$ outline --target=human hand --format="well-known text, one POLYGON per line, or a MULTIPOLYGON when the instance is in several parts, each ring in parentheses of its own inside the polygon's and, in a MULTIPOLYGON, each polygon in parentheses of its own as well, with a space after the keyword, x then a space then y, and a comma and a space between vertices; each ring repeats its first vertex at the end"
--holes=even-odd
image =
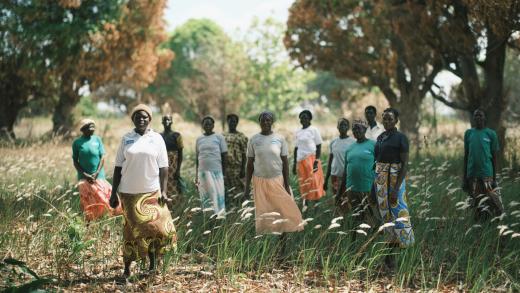
POLYGON ((118 207, 119 203, 119 200, 117 194, 114 192, 113 191, 109 200, 110 207, 114 209, 118 207))
POLYGON ((245 200, 249 200, 251 197, 250 192, 250 190, 251 192, 250 187, 246 187, 244 191, 243 197, 244 195, 245 200))
POLYGON ((172 202, 172 199, 169 198, 165 192, 162 192, 158 200, 159 204, 162 205, 167 204, 172 202))
POLYGON ((318 162, 319 164, 318 160, 315 160, 313 164, 313 171, 315 174, 318 170, 318 162))
POLYGON ((325 192, 326 192, 328 188, 328 183, 326 179, 323 185, 323 188, 325 192))
POLYGON ((92 177, 94 176, 89 174, 85 172, 83 174, 85 178, 87 181, 88 182, 91 184, 93 184, 95 181, 95 177, 92 177))

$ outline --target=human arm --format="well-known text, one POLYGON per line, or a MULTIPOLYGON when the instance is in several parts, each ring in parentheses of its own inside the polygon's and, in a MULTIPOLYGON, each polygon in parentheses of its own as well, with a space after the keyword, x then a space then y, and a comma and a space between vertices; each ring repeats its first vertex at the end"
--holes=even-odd
POLYGON ((117 165, 114 169, 112 185, 112 190, 110 200, 109 199, 111 208, 116 208, 119 204, 119 200, 117 194, 118 187, 119 187, 122 175, 121 172, 123 167, 118 167, 117 165))
POLYGON ((74 159, 73 163, 76 170, 84 176, 86 180, 90 183, 94 183, 95 178, 90 174, 83 170, 83 169, 79 163, 79 161, 75 160, 74 159))
POLYGON ((468 132, 466 132, 464 136, 464 153, 463 174, 463 178, 462 187, 463 191, 469 191, 469 183, 467 175, 468 159, 469 154, 469 150, 467 138, 468 136, 468 132))
POLYGON ((318 170, 318 164, 320 159, 321 153, 321 144, 317 145, 316 146, 316 158, 313 164, 313 171, 315 174, 318 170))
POLYGON ((167 186, 168 176, 168 167, 162 167, 160 168, 159 169, 159 177, 161 192, 161 197, 158 199, 161 201, 172 201, 168 198, 167 194, 167 190, 168 184, 167 186))
POLYGON ((104 165, 104 156, 101 156, 100 162, 96 171, 92 176, 94 179, 98 179, 97 178, 100 172, 104 165))
POLYGON ((253 173, 254 169, 254 157, 249 157, 248 156, 246 165, 245 184, 244 197, 247 199, 251 198, 250 197, 250 187, 253 173))
POLYGON ((347 175, 346 170, 346 162, 345 164, 345 171, 342 176, 340 181, 340 185, 338 187, 335 200, 337 205, 341 205, 341 201, 343 197, 342 198, 342 193, 346 190, 342 187, 346 186, 346 179, 347 175))
POLYGON ((283 177, 284 185, 285 190, 290 194, 291 194, 290 190, 289 179, 289 165, 287 156, 281 156, 282 164, 282 173, 283 177))
POLYGON ((409 154, 408 152, 401 152, 400 155, 401 167, 398 173, 396 184, 392 190, 389 196, 390 203, 393 205, 396 205, 398 200, 398 195, 399 189, 404 180, 405 177, 407 173, 407 166, 408 162, 409 154))
POLYGON ((333 159, 333 156, 332 152, 330 152, 327 166, 327 170, 324 182, 323 188, 326 192, 327 190, 329 178, 331 174, 331 167, 333 159))
POLYGON ((294 149, 293 164, 293 170, 292 170, 294 175, 296 175, 296 171, 297 159, 297 153, 298 149, 296 146, 294 149))
POLYGON ((177 167, 174 176, 174 177, 177 181, 180 177, 180 172, 183 160, 183 148, 179 148, 178 150, 177 163, 177 167))

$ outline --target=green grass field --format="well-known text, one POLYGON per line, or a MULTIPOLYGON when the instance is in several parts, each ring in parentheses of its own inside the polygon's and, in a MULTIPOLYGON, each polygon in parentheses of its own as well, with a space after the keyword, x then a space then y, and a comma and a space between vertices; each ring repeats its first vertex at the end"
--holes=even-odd
MULTIPOLYGON (((407 182, 411 218, 416 237, 416 245, 399 253, 397 270, 391 273, 382 266, 383 258, 388 252, 383 242, 384 237, 375 233, 378 227, 362 228, 351 222, 349 214, 338 220, 331 193, 303 213, 308 223, 303 232, 289 234, 286 250, 280 255, 279 235, 256 236, 254 229, 254 210, 252 202, 247 202, 224 220, 211 219, 199 209, 200 200, 192 182, 194 177, 193 154, 187 151, 182 173, 189 186, 186 194, 178 198, 172 212, 178 234, 178 252, 164 256, 161 275, 139 278, 140 267, 138 263, 132 270, 138 275, 130 284, 118 284, 113 280, 123 272, 120 245, 122 230, 122 217, 106 218, 86 226, 81 215, 74 171, 71 160, 70 144, 51 140, 44 143, 35 142, 22 146, 3 146, 0 150, 0 255, 3 260, 0 264, 0 289, 26 289, 32 286, 51 290, 130 291, 317 291, 424 291, 515 292, 520 290, 520 174, 508 168, 501 171, 500 182, 506 216, 488 223, 475 222, 466 203, 466 195, 461 191, 462 145, 458 141, 432 143, 413 154, 407 182)), ((106 139, 107 151, 116 153, 117 139, 106 139)), ((296 181, 292 177, 292 189, 297 192, 296 181)), ((112 173, 111 164, 107 164, 107 175, 112 173)), ((299 194, 295 191, 297 203, 301 206, 299 194)), ((510 154, 518 147, 510 144, 510 154)))

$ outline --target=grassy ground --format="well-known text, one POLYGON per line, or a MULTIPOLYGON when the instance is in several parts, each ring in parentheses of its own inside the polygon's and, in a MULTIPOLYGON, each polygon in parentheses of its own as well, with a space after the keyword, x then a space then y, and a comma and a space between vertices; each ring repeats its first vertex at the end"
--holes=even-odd
MULTIPOLYGON (((143 276, 139 263, 133 269, 138 275, 130 284, 117 284, 114 279, 123 272, 120 246, 122 217, 102 219, 86 227, 80 214, 74 169, 71 163, 70 144, 52 140, 42 143, 34 142, 25 145, 0 147, 0 260, 0 289, 19 287, 23 284, 43 285, 47 289, 106 291, 317 291, 429 291, 511 292, 520 291, 520 174, 505 168, 500 178, 506 213, 505 218, 488 223, 477 223, 473 219, 465 201, 467 196, 459 189, 462 164, 460 139, 431 141, 414 154, 408 180, 408 196, 416 239, 416 245, 401 252, 398 257, 398 269, 392 273, 382 267, 383 257, 389 253, 382 242, 384 238, 376 234, 377 227, 363 229, 346 214, 342 220, 335 213, 331 193, 303 213, 308 223, 304 232, 290 234, 285 251, 280 252, 279 235, 256 236, 254 232, 254 211, 252 202, 245 202, 224 220, 213 220, 199 209, 200 202, 193 186, 193 153, 187 152, 182 174, 188 183, 188 193, 177 199, 172 211, 179 238, 177 253, 166 255, 162 264, 162 274, 152 277, 143 276)), ((111 173, 112 163, 119 136, 129 128, 125 121, 100 121, 99 128, 104 135, 108 156, 107 174, 111 173)), ((176 122, 185 134, 188 147, 192 146, 194 138, 200 133, 199 127, 180 121, 176 122)), ((44 129, 39 122, 25 121, 34 125, 33 134, 25 136, 28 140, 44 129)), ((253 124, 244 123, 249 135, 257 130, 253 124)), ((325 132, 330 138, 334 132, 334 125, 328 125, 325 132)), ((288 135, 291 131, 280 126, 279 131, 288 135)), ((509 143, 512 150, 519 149, 514 143, 509 143)), ((298 190, 293 177, 293 190, 298 190)), ((301 203, 297 191, 296 200, 301 203)))

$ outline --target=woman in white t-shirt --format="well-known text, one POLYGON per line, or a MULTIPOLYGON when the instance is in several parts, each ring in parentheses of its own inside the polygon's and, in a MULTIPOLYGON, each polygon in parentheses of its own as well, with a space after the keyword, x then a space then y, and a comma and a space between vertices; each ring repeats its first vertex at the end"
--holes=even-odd
POLYGON ((259 115, 261 132, 251 137, 248 143, 246 173, 245 191, 244 195, 249 198, 250 192, 250 184, 252 181, 255 206, 255 220, 256 232, 260 234, 278 232, 278 233, 299 231, 303 230, 303 224, 301 212, 295 202, 289 184, 289 175, 288 148, 286 140, 279 134, 273 133, 272 128, 274 121, 274 113, 266 111, 259 115))
POLYGON ((323 187, 324 183, 323 172, 320 159, 322 139, 318 129, 311 125, 312 115, 309 110, 304 110, 299 115, 300 123, 302 124, 302 128, 296 131, 293 169, 293 173, 298 175, 298 179, 300 192, 305 204, 305 200, 319 200, 325 193, 323 187))
POLYGON ((124 135, 117 152, 113 178, 113 187, 110 202, 111 207, 117 207, 120 200, 124 218, 123 245, 124 277, 130 276, 130 262, 148 257, 150 270, 155 272, 157 257, 167 250, 174 250, 176 243, 176 231, 170 213, 165 202, 169 200, 167 196, 168 160, 166 147, 161 135, 148 127, 152 117, 152 111, 148 106, 141 104, 132 109, 131 116, 135 129, 124 135))
POLYGON ((226 164, 227 150, 227 145, 224 136, 213 132, 215 120, 210 116, 206 116, 201 121, 202 127, 204 131, 203 135, 197 138, 196 143, 196 180, 202 204, 203 209, 213 209, 213 214, 219 217, 225 216, 225 181, 224 177, 226 164))
POLYGON ((340 184, 340 182, 344 172, 345 157, 345 153, 348 147, 354 143, 355 139, 349 136, 348 135, 348 130, 350 126, 350 122, 345 118, 340 118, 338 121, 337 128, 339 132, 339 137, 334 138, 331 142, 329 148, 330 150, 329 155, 328 166, 324 186, 325 192, 327 189, 329 178, 331 178, 332 190, 334 195, 338 192, 338 188, 345 189, 340 184))

